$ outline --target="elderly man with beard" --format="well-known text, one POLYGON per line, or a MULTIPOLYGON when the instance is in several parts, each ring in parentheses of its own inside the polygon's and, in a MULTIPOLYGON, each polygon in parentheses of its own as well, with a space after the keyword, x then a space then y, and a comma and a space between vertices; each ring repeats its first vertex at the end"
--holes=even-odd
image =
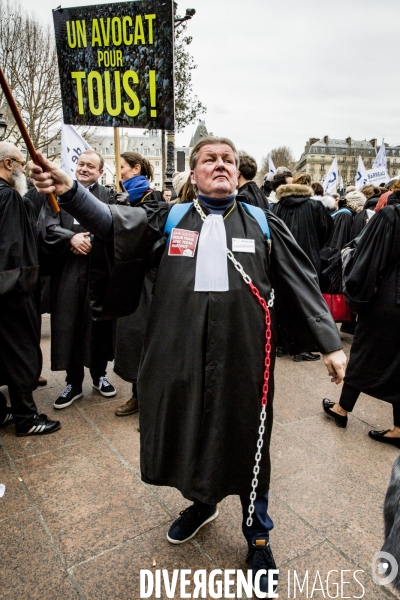
POLYGON ((5 397, 0 394, 0 426, 6 425, 14 421, 17 436, 26 436, 51 433, 60 429, 60 422, 48 419, 46 415, 39 415, 32 393, 37 386, 42 364, 42 356, 40 347, 39 320, 33 294, 36 289, 39 269, 38 264, 34 225, 29 216, 29 208, 22 198, 26 191, 26 179, 24 173, 25 162, 21 153, 13 144, 1 141, 0 146, 0 383, 8 386, 11 404, 11 410, 7 407, 5 397))

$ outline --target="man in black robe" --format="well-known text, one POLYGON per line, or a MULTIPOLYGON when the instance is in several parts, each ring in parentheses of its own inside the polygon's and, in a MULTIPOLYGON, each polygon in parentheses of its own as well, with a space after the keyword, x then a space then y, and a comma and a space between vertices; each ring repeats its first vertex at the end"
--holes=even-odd
POLYGON ((8 386, 11 405, 11 410, 7 407, 5 396, 0 393, 0 426, 14 421, 17 436, 35 435, 55 432, 61 427, 60 422, 48 419, 46 415, 39 415, 32 393, 37 386, 42 364, 42 356, 40 347, 39 318, 34 298, 39 272, 34 224, 31 220, 22 196, 26 190, 26 181, 24 173, 25 163, 21 153, 12 143, 0 142, 0 384, 8 386))
POLYGON ((239 165, 238 188, 238 195, 237 200, 243 202, 265 209, 268 209, 268 202, 264 193, 253 180, 257 173, 257 164, 254 158, 244 153, 240 153, 239 156, 240 160, 239 165))
MULTIPOLYGON (((90 232, 66 212, 62 210, 57 216, 48 211, 41 244, 43 252, 53 258, 54 263, 51 276, 50 304, 51 316, 51 368, 55 371, 65 370, 67 385, 55 401, 54 408, 59 409, 66 408, 83 395, 84 365, 89 366, 94 388, 104 396, 109 397, 115 396, 117 390, 107 381, 106 374, 107 362, 113 359, 113 321, 94 322, 91 317, 89 301, 89 254, 92 249, 92 245, 90 232)), ((104 162, 100 154, 91 150, 83 152, 78 159, 75 177, 91 194, 107 205, 114 196, 114 190, 97 183, 103 172, 104 162)))
MULTIPOLYGON (((218 516, 217 503, 228 495, 240 495, 243 509, 243 532, 248 543, 254 579, 261 574, 260 587, 264 594, 268 588, 267 571, 275 565, 269 545, 269 532, 273 525, 267 511, 270 474, 269 445, 272 427, 273 376, 276 320, 290 333, 291 350, 300 350, 312 339, 323 355, 333 382, 339 383, 342 379, 346 360, 336 326, 319 291, 315 270, 284 224, 272 214, 261 210, 256 214, 268 217, 272 246, 268 243, 259 223, 236 198, 238 155, 232 141, 212 137, 199 140, 191 154, 191 178, 198 191, 198 198, 176 225, 188 241, 184 251, 179 251, 178 234, 172 233, 166 246, 164 232, 171 205, 147 206, 140 209, 102 205, 89 197, 86 191, 50 163, 46 162, 47 173, 31 164, 38 190, 59 193, 62 206, 100 237, 113 245, 114 259, 110 282, 127 267, 137 276, 151 251, 160 250, 159 265, 146 332, 138 385, 141 420, 141 477, 149 484, 177 487, 192 503, 172 525, 166 536, 171 543, 180 544, 192 538, 201 527, 218 516), (276 305, 271 309, 272 345, 266 362, 266 316, 249 285, 249 280, 267 302, 277 297, 276 305), (254 467, 261 419, 267 414, 254 505, 250 500, 254 467), (269 365, 269 382, 266 414, 260 399, 267 376, 265 362, 269 365), (227 257, 226 245, 241 264, 246 277, 227 257), (249 515, 251 507, 254 511, 250 524, 249 515)), ((137 285, 136 304, 141 290, 140 276, 136 283, 126 270, 124 280, 126 291, 119 283, 119 301, 127 311, 126 295, 137 285)), ((118 300, 114 296, 113 315, 118 300)))

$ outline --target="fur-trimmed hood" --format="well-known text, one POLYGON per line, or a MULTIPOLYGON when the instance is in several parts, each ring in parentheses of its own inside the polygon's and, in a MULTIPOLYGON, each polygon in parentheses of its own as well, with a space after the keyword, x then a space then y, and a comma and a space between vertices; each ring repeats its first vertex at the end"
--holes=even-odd
POLYGON ((276 196, 278 201, 285 197, 291 196, 292 197, 303 197, 310 198, 313 194, 313 189, 306 185, 296 184, 289 184, 281 185, 276 191, 276 196))
POLYGON ((336 205, 336 201, 333 197, 329 195, 324 195, 326 196, 313 196, 312 199, 315 200, 319 201, 329 210, 334 210, 336 205))

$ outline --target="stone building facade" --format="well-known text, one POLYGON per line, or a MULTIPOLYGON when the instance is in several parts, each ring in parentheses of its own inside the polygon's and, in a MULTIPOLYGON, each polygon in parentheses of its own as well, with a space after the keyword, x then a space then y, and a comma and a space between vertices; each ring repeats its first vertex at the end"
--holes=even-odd
MULTIPOLYGON (((357 170, 358 160, 358 156, 361 155, 366 169, 372 168, 374 160, 379 149, 376 139, 359 141, 351 138, 341 139, 335 139, 325 136, 321 139, 315 138, 310 138, 306 144, 305 149, 294 169, 296 173, 305 173, 310 175, 313 181, 323 182, 334 157, 337 156, 339 171, 339 178, 342 177, 345 186, 354 184, 357 170)), ((400 166, 400 145, 396 146, 385 144, 387 157, 387 167, 390 178, 397 177, 400 166)))

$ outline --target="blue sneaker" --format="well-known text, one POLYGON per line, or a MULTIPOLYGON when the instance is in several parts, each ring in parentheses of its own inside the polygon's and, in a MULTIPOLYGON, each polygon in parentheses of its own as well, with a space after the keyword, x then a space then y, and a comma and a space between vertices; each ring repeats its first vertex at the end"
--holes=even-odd
MULTIPOLYGON (((257 596, 268 598, 268 571, 271 569, 277 569, 276 565, 268 540, 255 540, 255 544, 249 544, 248 554, 246 558, 246 563, 251 563, 252 573, 253 590, 256 594, 255 585, 255 579, 258 571, 265 570, 266 574, 260 575, 258 587, 260 592, 266 596, 257 596)), ((277 586, 277 582, 273 587, 273 592, 275 593, 277 586)), ((277 572, 275 575, 275 580, 277 580, 277 572)))
POLYGON ((217 505, 206 505, 202 503, 195 503, 179 513, 181 516, 177 518, 171 526, 167 534, 167 540, 173 544, 181 544, 193 538, 202 527, 218 517, 218 510, 217 505))

